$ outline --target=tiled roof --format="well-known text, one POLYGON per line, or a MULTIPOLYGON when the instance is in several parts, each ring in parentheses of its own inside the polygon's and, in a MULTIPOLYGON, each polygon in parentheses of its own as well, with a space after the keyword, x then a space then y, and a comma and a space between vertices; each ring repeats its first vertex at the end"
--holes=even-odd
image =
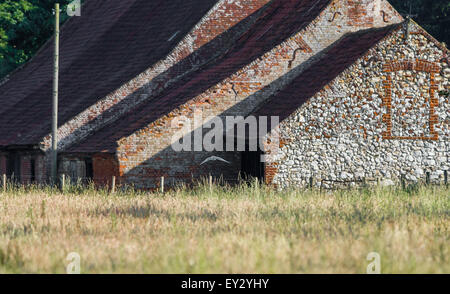
POLYGON ((66 152, 114 152, 117 146, 116 141, 131 134, 144 127, 200 94, 258 58, 312 22, 331 1, 327 0, 274 0, 252 27, 223 56, 192 74, 187 76, 158 97, 139 106, 116 122, 103 128, 78 145, 71 148, 66 152))
POLYGON ((284 120, 296 110, 304 103, 356 62, 360 58, 384 38, 401 27, 401 23, 378 29, 371 29, 348 34, 338 41, 328 49, 324 55, 313 63, 286 87, 273 96, 257 110, 251 114, 255 116, 278 116, 280 122, 284 120))
MULTIPOLYGON (((61 125, 145 70, 167 55, 175 46, 213 6, 218 0, 89 0, 82 8, 82 16, 72 17, 61 29, 60 66, 59 124, 61 125)), ((51 132, 51 116, 53 56, 53 41, 49 41, 30 62, 10 76, 7 82, 0 86, 0 146, 15 145, 31 145, 39 143, 43 137, 51 132)))

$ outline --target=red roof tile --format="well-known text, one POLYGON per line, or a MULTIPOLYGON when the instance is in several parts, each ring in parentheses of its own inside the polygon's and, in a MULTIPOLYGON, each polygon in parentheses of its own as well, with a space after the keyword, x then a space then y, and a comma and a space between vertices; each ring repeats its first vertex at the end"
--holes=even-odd
MULTIPOLYGON (((218 0, 108 0, 89 0, 82 8, 82 16, 70 18, 61 31, 59 124, 63 124, 82 111, 142 72, 167 55, 218 0)), ((7 82, 0 86, 0 146, 38 144, 51 130, 52 72, 53 42, 49 41, 30 62, 11 76, 7 82)))
POLYGON ((144 127, 200 94, 258 58, 312 22, 331 1, 327 0, 274 0, 259 19, 246 34, 241 37, 225 55, 194 73, 189 75, 158 97, 138 107, 124 116, 118 121, 105 127, 80 144, 66 151, 70 152, 114 152, 117 146, 116 141, 133 133, 137 130, 144 127))

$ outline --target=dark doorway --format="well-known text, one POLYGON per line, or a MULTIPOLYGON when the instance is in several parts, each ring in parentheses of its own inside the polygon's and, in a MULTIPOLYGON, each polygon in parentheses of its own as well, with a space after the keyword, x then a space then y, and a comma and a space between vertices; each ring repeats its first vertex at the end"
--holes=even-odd
POLYGON ((20 155, 16 153, 11 153, 7 158, 7 177, 12 181, 16 182, 20 182, 21 170, 20 168, 21 164, 20 159, 20 155))
POLYGON ((30 164, 31 173, 30 174, 30 179, 31 183, 34 183, 36 180, 36 175, 35 170, 36 168, 35 163, 35 159, 31 159, 30 164))
POLYGON ((86 180, 89 181, 93 180, 93 175, 94 177, 93 170, 93 165, 92 158, 87 158, 85 159, 86 175, 86 180))
POLYGON ((76 183, 79 177, 78 170, 78 161, 74 160, 70 160, 69 162, 69 166, 68 175, 72 183, 76 183))
POLYGON ((256 151, 246 151, 242 152, 241 165, 241 172, 242 176, 245 180, 249 180, 252 178, 257 178, 261 181, 265 180, 264 179, 264 162, 262 162, 261 157, 264 153, 260 150, 256 151))

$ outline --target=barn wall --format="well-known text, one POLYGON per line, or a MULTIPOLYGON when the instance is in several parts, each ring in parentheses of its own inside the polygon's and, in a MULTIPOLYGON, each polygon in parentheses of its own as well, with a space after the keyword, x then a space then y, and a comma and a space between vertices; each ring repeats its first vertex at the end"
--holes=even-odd
MULTIPOLYGON (((152 66, 144 72, 107 96, 100 100, 96 104, 88 106, 87 109, 62 126, 58 130, 59 148, 63 149, 83 139, 106 124, 119 119, 121 115, 133 108, 138 104, 153 98, 188 72, 195 70, 207 63, 213 58, 223 54, 248 28, 261 14, 264 6, 270 0, 220 0, 176 47, 167 57, 152 66)), ((51 145, 51 133, 43 139, 43 146, 48 149, 51 145)))
POLYGON ((122 184, 120 177, 117 159, 115 155, 106 153, 99 153, 97 154, 60 154, 58 162, 58 172, 59 176, 65 175, 67 182, 69 181, 74 184, 80 181, 87 184, 92 179, 97 186, 107 186, 111 184, 113 176, 115 175, 117 184, 122 184), (89 178, 88 171, 88 160, 92 162, 92 178, 89 178))
POLYGON ((436 183, 443 182, 444 172, 450 170, 450 104, 448 92, 450 88, 450 72, 448 52, 415 24, 411 24, 408 42, 404 42, 405 30, 400 30, 382 42, 367 55, 340 76, 282 123, 281 127, 282 137, 287 140, 287 144, 281 148, 280 159, 271 165, 270 174, 272 183, 280 187, 293 186, 305 186, 309 184, 309 178, 313 177, 316 185, 337 185, 336 181, 354 181, 360 178, 370 180, 381 179, 386 186, 400 181, 403 175, 408 182, 426 181, 428 172, 430 181, 436 183))
POLYGON ((117 177, 117 184, 125 183, 120 179, 119 164, 115 155, 111 154, 95 154, 92 158, 94 178, 93 179, 96 184, 101 185, 110 185, 112 181, 113 176, 117 177))
MULTIPOLYGON (((13 152, 18 154, 18 158, 20 161, 19 165, 20 167, 20 182, 24 184, 39 183, 45 183, 47 180, 47 172, 46 167, 44 163, 45 159, 45 155, 41 152, 37 151, 26 151, 25 150, 13 152), (34 162, 34 180, 32 177, 33 174, 32 169, 32 159, 34 162)), ((0 175, 7 174, 8 157, 12 152, 4 152, 0 154, 0 175)))
POLYGON ((6 174, 7 163, 6 158, 6 153, 0 153, 0 173, 1 175, 6 174))
POLYGON ((45 154, 41 153, 38 153, 34 155, 35 161, 35 169, 36 183, 43 184, 41 183, 46 183, 48 180, 48 175, 46 163, 46 159, 45 154))
POLYGON ((206 123, 208 117, 213 116, 247 115, 254 109, 279 89, 285 86, 304 70, 314 55, 319 53, 340 38, 346 33, 366 28, 377 27, 399 22, 403 20, 386 1, 372 1, 366 0, 358 3, 351 1, 333 1, 310 25, 236 73, 152 124, 130 136, 122 139, 119 143, 118 154, 120 173, 124 181, 132 183, 139 187, 151 188, 159 186, 159 176, 165 174, 168 178, 168 182, 176 182, 182 178, 195 178, 211 174, 218 176, 237 178, 240 168, 240 154, 222 154, 231 164, 214 162, 201 166, 202 162, 215 153, 207 152, 187 152, 181 153, 173 151, 170 146, 173 134, 180 131, 180 127, 170 125, 174 118, 182 116, 193 120, 195 110, 201 109, 206 123), (384 19, 381 10, 386 13, 384 19))
POLYGON ((85 158, 81 157, 76 157, 64 156, 59 159, 58 164, 58 172, 61 176, 63 173, 71 183, 76 183, 79 181, 83 181, 87 180, 86 177, 86 167, 85 158))
POLYGON ((29 184, 31 183, 32 175, 32 168, 31 164, 32 156, 30 155, 22 155, 20 158, 20 162, 21 168, 20 166, 21 178, 21 183, 25 184, 29 184))

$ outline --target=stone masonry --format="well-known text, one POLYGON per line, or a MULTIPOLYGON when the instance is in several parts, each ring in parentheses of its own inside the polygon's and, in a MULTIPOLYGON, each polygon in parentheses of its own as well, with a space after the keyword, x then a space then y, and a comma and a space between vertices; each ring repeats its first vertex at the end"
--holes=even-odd
POLYGON ((315 185, 329 186, 342 182, 362 180, 373 181, 380 178, 384 184, 389 185, 401 181, 402 177, 409 182, 426 181, 427 172, 430 182, 439 183, 444 182, 444 171, 450 171, 450 103, 448 93, 450 86, 450 65, 445 57, 448 50, 435 41, 415 23, 410 23, 410 34, 405 42, 406 29, 399 30, 383 41, 306 103, 281 124, 280 128, 283 136, 288 143, 281 148, 281 157, 272 170, 273 184, 280 187, 309 185, 310 177, 314 178, 315 185))

